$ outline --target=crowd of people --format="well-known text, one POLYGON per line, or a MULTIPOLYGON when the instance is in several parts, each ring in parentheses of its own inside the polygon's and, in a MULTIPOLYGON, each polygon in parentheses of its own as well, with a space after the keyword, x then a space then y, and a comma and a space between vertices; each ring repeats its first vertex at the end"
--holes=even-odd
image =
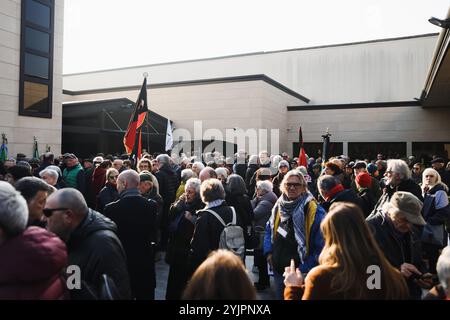
POLYGON ((307 166, 300 166, 297 158, 292 159, 285 153, 274 156, 263 150, 258 156, 239 152, 229 159, 217 152, 204 154, 201 158, 164 154, 154 155, 144 154, 135 166, 126 154, 119 157, 99 154, 91 159, 79 159, 75 154, 67 153, 58 158, 48 151, 40 159, 12 158, 0 163, 0 299, 155 299, 156 280, 162 276, 156 273, 155 262, 162 260, 170 266, 165 299, 257 299, 257 292, 272 287, 278 299, 450 299, 450 207, 449 203, 450 163, 435 155, 430 163, 417 162, 414 158, 385 160, 380 153, 376 159, 352 160, 342 155, 326 160, 309 158, 307 166), (251 282, 245 266, 253 255, 253 269, 259 281, 251 282), (371 274, 368 270, 380 270, 373 286, 368 285, 371 274), (73 277, 74 265, 81 272, 73 277))

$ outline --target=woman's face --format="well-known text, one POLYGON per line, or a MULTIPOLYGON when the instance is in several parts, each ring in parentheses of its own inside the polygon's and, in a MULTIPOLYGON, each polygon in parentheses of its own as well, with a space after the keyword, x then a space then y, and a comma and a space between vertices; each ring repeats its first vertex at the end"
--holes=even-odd
POLYGON ((304 191, 305 193, 305 186, 299 178, 295 176, 290 176, 285 183, 285 188, 287 193, 286 195, 290 200, 294 200, 298 198, 304 191))
POLYGON ((334 173, 335 172, 331 169, 327 167, 325 169, 325 173, 328 175, 333 175, 334 173))
POLYGON ((428 174, 424 175, 425 180, 425 184, 428 185, 435 185, 437 182, 437 177, 431 173, 426 173, 428 174))
POLYGON ((185 191, 186 197, 186 202, 190 203, 194 201, 196 196, 196 193, 194 188, 190 187, 188 189, 187 187, 185 191))

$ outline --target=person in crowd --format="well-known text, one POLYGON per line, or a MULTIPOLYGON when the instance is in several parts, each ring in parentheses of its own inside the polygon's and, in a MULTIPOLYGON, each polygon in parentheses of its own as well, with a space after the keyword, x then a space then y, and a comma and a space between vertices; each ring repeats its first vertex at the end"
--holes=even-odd
POLYGON ((213 179, 217 179, 217 175, 215 171, 216 170, 211 167, 208 166, 201 170, 198 176, 198 177, 202 182, 208 179, 215 178, 213 179))
POLYGON ((449 189, 445 184, 441 182, 441 178, 438 172, 432 168, 428 168, 423 171, 422 187, 424 200, 422 214, 427 224, 422 233, 422 247, 429 264, 429 271, 434 274, 436 273, 436 265, 440 250, 447 244, 447 239, 444 239, 444 229, 445 223, 449 221, 450 217, 450 207, 447 194, 449 189))
POLYGON ((187 179, 185 192, 171 207, 169 215, 169 240, 165 260, 170 266, 166 294, 166 299, 171 300, 179 300, 188 281, 191 275, 190 264, 189 266, 190 243, 193 235, 196 212, 204 207, 200 197, 200 189, 201 183, 199 179, 195 178, 187 179))
POLYGON ((188 300, 256 300, 256 292, 251 282, 244 265, 239 257, 227 250, 218 250, 211 253, 207 259, 202 263, 193 275, 186 288, 183 295, 183 299, 188 300))
POLYGON ((289 170, 289 163, 285 160, 283 160, 279 162, 278 167, 278 172, 275 176, 272 181, 273 185, 273 191, 279 198, 281 195, 280 186, 281 182, 286 174, 289 170))
POLYGON ((448 246, 443 249, 441 254, 438 259, 436 268, 438 277, 439 283, 430 290, 424 298, 424 300, 450 300, 450 246, 448 246))
POLYGON ((332 204, 336 202, 349 202, 353 203, 357 205, 361 208, 362 204, 356 193, 351 189, 345 189, 338 178, 334 176, 328 175, 323 175, 319 177, 317 184, 319 192, 324 201, 322 204, 323 208, 327 211, 332 204))
POLYGON ((373 178, 366 171, 362 171, 356 175, 355 182, 356 187, 358 192, 358 196, 360 199, 361 208, 366 219, 369 216, 376 204, 376 200, 375 196, 372 191, 371 187, 373 178))
POLYGON ((378 169, 380 178, 381 177, 384 177, 387 169, 387 164, 386 160, 380 159, 378 159, 375 163, 378 169))
POLYGON ((63 155, 64 163, 66 167, 63 171, 63 179, 66 187, 74 188, 81 192, 85 197, 86 193, 86 185, 85 174, 83 169, 76 156, 71 153, 63 155))
POLYGON ((205 167, 203 163, 198 161, 196 162, 194 162, 192 166, 192 169, 195 174, 196 177, 199 177, 200 173, 205 167))
MULTIPOLYGON (((210 252, 219 248, 219 244, 220 236, 224 228, 223 224, 211 213, 205 210, 197 212, 199 217, 196 219, 194 233, 191 242, 191 262, 192 270, 195 270, 207 257, 210 252)), ((221 217, 225 224, 232 222, 234 211, 232 207, 228 206, 225 200, 225 191, 221 182, 217 179, 211 178, 201 183, 200 193, 202 201, 205 205, 205 209, 211 210, 221 217)), ((243 224, 239 215, 236 214, 236 225, 240 226, 243 224)))
POLYGON ((34 177, 25 177, 16 182, 15 186, 16 190, 20 192, 27 202, 29 215, 27 223, 27 226, 36 226, 40 227, 45 228, 45 223, 43 220, 43 210, 45 206, 46 200, 49 194, 53 192, 49 184, 42 180, 38 178, 34 177))
POLYGON ((114 222, 88 207, 82 193, 72 188, 64 188, 53 193, 48 197, 44 211, 45 218, 47 222, 47 229, 57 235, 66 243, 68 250, 68 265, 78 265, 81 271, 81 289, 71 289, 70 294, 72 299, 100 299, 104 282, 102 281, 103 275, 107 276, 116 287, 114 299, 129 299, 131 295, 125 252, 117 235, 117 227, 114 222))
POLYGON ((442 182, 448 186, 450 189, 450 172, 445 170, 445 160, 439 156, 431 161, 431 165, 433 169, 434 169, 438 172, 441 177, 442 182))
POLYGON ((405 161, 398 159, 391 159, 387 161, 387 168, 385 174, 384 182, 386 186, 383 191, 382 195, 375 206, 374 210, 372 211, 371 215, 375 215, 377 212, 381 211, 384 204, 389 202, 394 193, 398 191, 402 191, 409 192, 415 195, 419 200, 423 201, 422 192, 421 188, 411 179, 411 171, 405 161))
POLYGON ((242 150, 241 150, 237 152, 235 156, 235 162, 233 166, 233 170, 232 172, 241 176, 244 180, 245 182, 247 168, 246 159, 246 152, 242 150))
POLYGON ((113 164, 112 162, 112 167, 116 169, 118 172, 122 172, 123 170, 123 160, 121 159, 114 159, 113 164))
POLYGON ((258 268, 259 274, 259 280, 253 284, 258 291, 263 290, 270 286, 270 281, 267 268, 267 262, 263 253, 263 246, 265 230, 265 227, 271 215, 272 209, 278 199, 277 195, 273 191, 273 186, 271 182, 266 180, 267 181, 257 181, 256 188, 256 197, 251 202, 254 214, 254 226, 260 241, 258 247, 254 249, 254 265, 258 268))
POLYGON ((106 173, 106 184, 100 192, 97 198, 97 205, 96 207, 99 212, 102 213, 106 205, 115 201, 119 199, 119 194, 117 190, 117 179, 119 175, 119 171, 114 168, 109 168, 106 173))
POLYGON ((92 184, 92 189, 93 193, 92 195, 96 200, 98 196, 98 195, 105 185, 107 181, 106 177, 106 173, 108 169, 112 167, 112 164, 110 160, 104 160, 101 164, 96 167, 93 173, 91 184, 92 184))
POLYGON ((131 160, 127 159, 126 158, 123 162, 123 168, 124 170, 128 170, 132 169, 132 164, 131 160))
POLYGON ((63 276, 63 272, 67 265, 67 252, 65 244, 55 235, 42 228, 36 227, 27 227, 27 222, 29 218, 28 209, 26 201, 9 183, 0 180, 0 300, 60 300, 69 298, 66 288, 66 282, 63 276))
POLYGON ((284 296, 286 300, 302 299, 306 300, 349 299, 367 300, 396 299, 405 299, 409 296, 406 283, 400 272, 391 265, 385 257, 367 226, 360 208, 353 203, 339 202, 332 205, 321 225, 321 231, 326 242, 319 258, 319 265, 311 270, 304 281, 300 270, 296 269, 293 261, 285 269, 285 287, 284 296), (380 267, 379 290, 373 290, 367 285, 369 275, 367 271, 373 265, 380 267))
POLYGON ((61 185, 58 183, 58 179, 59 177, 58 172, 52 169, 46 168, 39 172, 39 174, 40 178, 48 184, 56 188, 57 189, 61 189, 61 185))
POLYGON ((219 180, 225 185, 229 174, 227 169, 223 167, 220 167, 216 169, 215 170, 217 177, 218 181, 219 180))
POLYGON ((181 175, 181 181, 180 185, 177 190, 176 195, 176 199, 180 199, 179 198, 185 191, 185 185, 188 179, 195 177, 194 176, 194 172, 191 170, 193 169, 183 169, 181 172, 180 177, 181 175))
POLYGON ((283 280, 283 274, 285 266, 289 264, 291 259, 295 259, 295 264, 299 267, 301 271, 306 273, 318 264, 318 258, 323 246, 323 238, 320 229, 320 224, 325 215, 325 211, 308 191, 306 182, 302 174, 297 170, 291 170, 285 176, 280 186, 282 194, 273 208, 271 216, 266 226, 266 230, 264 242, 264 253, 268 263, 272 268, 274 275, 276 295, 278 299, 282 300, 284 287, 283 280))
POLYGON ((259 168, 259 157, 256 155, 251 155, 249 158, 248 165, 245 176, 245 179, 246 187, 248 191, 248 195, 253 198, 254 192, 254 188, 255 186, 251 184, 252 177, 259 168))
POLYGON ((156 174, 157 179, 159 184, 159 193, 164 200, 164 204, 162 212, 161 223, 160 225, 161 233, 160 249, 164 251, 167 244, 168 238, 168 218, 170 207, 175 200, 176 192, 178 188, 179 184, 177 177, 177 175, 170 166, 170 157, 166 154, 161 154, 156 157, 157 162, 159 170, 156 174))
POLYGON ((350 178, 346 178, 343 171, 341 167, 342 163, 337 159, 331 160, 325 164, 325 169, 323 174, 330 175, 335 177, 339 179, 340 183, 345 189, 349 189, 351 181, 350 178))
POLYGON ((9 167, 6 169, 6 173, 5 177, 8 182, 13 185, 19 180, 24 177, 27 177, 32 176, 30 168, 25 166, 19 165, 16 165, 9 167))
POLYGON ((417 162, 413 164, 412 169, 412 173, 411 178, 416 184, 420 185, 422 182, 422 178, 424 169, 424 165, 422 163, 418 162, 417 162))
POLYGON ((409 192, 399 191, 394 193, 389 202, 384 204, 382 210, 373 215, 369 216, 366 220, 370 227, 376 241, 390 263, 401 272, 407 282, 409 290, 409 297, 413 299, 421 299, 421 288, 430 289, 431 285, 422 258, 422 252, 420 240, 420 234, 414 226, 424 226, 426 223, 421 214, 422 207, 422 203, 416 196, 409 192))
POLYGON ((310 186, 309 190, 313 195, 316 199, 318 199, 319 193, 317 187, 317 183, 319 176, 320 178, 322 168, 320 164, 319 164, 316 163, 311 166, 311 171, 310 175, 311 179, 311 183, 307 184, 310 186))
POLYGON ((42 155, 42 162, 41 164, 36 171, 37 175, 39 175, 41 171, 51 165, 54 165, 54 154, 50 152, 46 152, 46 153, 42 155))
POLYGON ((90 169, 94 167, 93 160, 89 158, 85 158, 84 160, 83 158, 82 164, 83 168, 85 171, 85 172, 90 169))
POLYGON ((225 199, 227 204, 235 209, 238 218, 241 222, 240 226, 241 226, 244 231, 244 234, 246 242, 246 247, 252 250, 250 242, 250 237, 252 233, 252 227, 254 219, 253 207, 252 206, 246 189, 244 180, 239 175, 233 174, 228 177, 226 185, 226 197, 225 199))
POLYGON ((146 158, 142 158, 138 163, 137 165, 137 169, 138 173, 142 172, 143 171, 147 171, 152 172, 152 164, 151 160, 146 158))
POLYGON ((119 174, 117 181, 117 188, 120 199, 107 205, 104 210, 104 215, 115 222, 118 228, 118 236, 123 245, 126 254, 131 287, 132 297, 138 299, 153 300, 156 283, 155 274, 154 247, 156 244, 156 234, 157 226, 156 222, 157 214, 157 204, 153 201, 149 201, 140 195, 138 188, 140 179, 138 174, 133 170, 127 170, 119 174))

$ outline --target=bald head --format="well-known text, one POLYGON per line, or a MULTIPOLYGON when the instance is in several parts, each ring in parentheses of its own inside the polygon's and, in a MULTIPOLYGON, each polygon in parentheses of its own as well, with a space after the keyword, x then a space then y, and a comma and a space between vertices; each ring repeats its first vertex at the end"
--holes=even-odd
POLYGON ((117 188, 119 193, 121 193, 126 190, 130 189, 134 189, 138 188, 140 181, 139 175, 136 171, 132 170, 126 170, 119 174, 117 182, 117 188))
POLYGON ((59 207, 63 207, 69 209, 76 215, 83 217, 88 213, 88 207, 86 202, 81 192, 76 189, 72 188, 64 188, 54 192, 49 196, 47 201, 54 201, 59 207))
POLYGON ((210 167, 206 167, 200 171, 199 178, 201 181, 202 182, 209 179, 213 178, 217 178, 217 175, 214 169, 210 167))

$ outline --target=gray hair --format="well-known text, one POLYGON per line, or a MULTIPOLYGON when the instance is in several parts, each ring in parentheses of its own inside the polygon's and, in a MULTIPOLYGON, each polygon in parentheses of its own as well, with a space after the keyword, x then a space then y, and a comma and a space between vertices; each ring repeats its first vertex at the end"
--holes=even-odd
POLYGON ((185 190, 189 188, 191 188, 195 189, 196 194, 199 195, 200 193, 201 182, 200 179, 196 178, 191 178, 186 181, 185 190))
POLYGON ((259 157, 257 156, 259 155, 251 155, 249 158, 249 165, 252 164, 258 164, 259 157))
POLYGON ((59 176, 58 172, 55 170, 46 168, 46 169, 43 170, 39 172, 39 175, 42 179, 43 175, 47 175, 52 177, 53 178, 57 180, 59 176))
POLYGON ((161 154, 156 157, 156 159, 157 161, 164 165, 165 164, 170 164, 170 157, 166 154, 161 154))
POLYGON ((238 195, 242 195, 247 193, 245 182, 241 176, 237 174, 231 174, 227 179, 227 190, 231 193, 229 194, 238 195))
POLYGON ((307 189, 307 184, 301 172, 297 170, 291 170, 285 175, 281 183, 280 184, 280 191, 282 191, 282 193, 287 194, 286 184, 288 179, 293 176, 297 177, 304 186, 305 189, 307 189))
POLYGON ((40 191, 50 192, 52 191, 49 184, 46 183, 46 182, 39 178, 35 177, 25 177, 18 180, 15 184, 15 186, 16 190, 20 192, 27 202, 31 201, 37 194, 40 191))
POLYGON ((217 200, 221 199, 225 199, 225 191, 223 187, 221 182, 217 179, 212 178, 207 180, 206 180, 201 184, 201 188, 200 192, 201 194, 201 198, 204 203, 208 203, 217 200))
POLYGON ((317 184, 319 190, 324 190, 322 191, 328 192, 332 189, 337 185, 341 183, 340 182, 336 177, 329 175, 323 175, 319 177, 317 184))
POLYGON ((12 185, 4 181, 0 181, 0 226, 4 231, 8 237, 12 237, 18 235, 26 229, 28 218, 28 207, 26 201, 19 192, 14 189, 12 185))
POLYGON ((450 275, 450 246, 448 246, 443 249, 441 254, 437 262, 437 264, 436 268, 440 283, 442 286, 447 292, 447 297, 449 296, 449 292, 450 288, 449 289, 450 275))
POLYGON ((71 210, 76 214, 80 216, 85 216, 88 212, 89 209, 82 193, 76 189, 72 188, 65 188, 59 190, 55 192, 50 196, 56 197, 59 206, 65 207, 71 210))
POLYGON ((225 179, 228 177, 228 173, 227 169, 223 167, 218 167, 220 168, 216 168, 215 171, 218 177, 218 175, 222 175, 226 178, 225 179))
POLYGON ((204 169, 205 167, 203 163, 198 161, 196 162, 195 163, 194 161, 193 166, 197 166, 198 167, 200 171, 204 169))
POLYGON ((387 170, 385 171, 391 171, 400 175, 401 179, 404 180, 411 178, 411 172, 408 165, 404 160, 398 159, 391 159, 387 161, 387 170))
POLYGON ((193 177, 194 176, 194 172, 190 169, 183 169, 181 172, 181 177, 182 181, 186 181, 193 177))
POLYGON ((256 189, 259 189, 265 191, 265 193, 267 193, 273 191, 273 185, 270 181, 266 180, 261 180, 263 181, 258 181, 256 184, 256 189))

